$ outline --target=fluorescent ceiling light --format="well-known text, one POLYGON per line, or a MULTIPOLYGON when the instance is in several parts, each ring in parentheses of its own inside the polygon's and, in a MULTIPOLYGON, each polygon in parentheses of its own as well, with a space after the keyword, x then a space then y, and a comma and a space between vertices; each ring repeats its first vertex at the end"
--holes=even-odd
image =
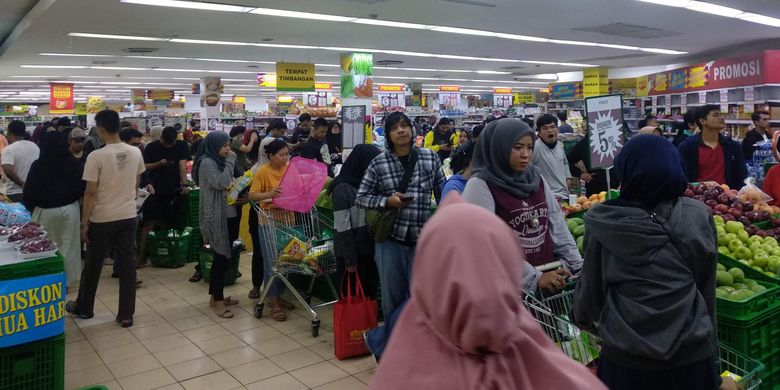
POLYGON ((500 75, 507 74, 511 74, 511 72, 498 71, 486 70, 479 70, 475 72, 481 74, 502 74, 500 75))
POLYGON ((251 43, 242 42, 224 41, 209 40, 191 39, 186 39, 174 38, 169 40, 171 42, 180 43, 203 44, 224 45, 247 46, 251 46, 251 43))
POLYGON ((660 5, 676 7, 684 7, 691 1, 689 0, 637 0, 643 2, 656 4, 660 5))
POLYGON ((548 42, 551 40, 547 38, 529 36, 514 34, 501 33, 497 33, 495 36, 500 38, 518 40, 537 42, 548 42))
POLYGON ((755 23, 767 25, 775 27, 780 27, 780 19, 772 17, 757 14, 753 13, 745 12, 737 16, 739 19, 755 23))
POLYGON ((96 38, 111 39, 128 40, 151 41, 168 41, 168 38, 162 38, 143 36, 134 36, 120 35, 106 34, 84 33, 70 33, 67 35, 73 37, 96 38))
POLYGON ((415 29, 431 29, 433 26, 421 24, 392 21, 381 20, 375 19, 366 19, 360 18, 350 21, 353 23, 381 26, 394 27, 400 28, 415 29))
POLYGON ((325 21, 348 22, 358 18, 333 15, 313 13, 293 11, 276 9, 262 8, 255 8, 248 13, 263 15, 297 18, 311 19, 325 21))
POLYGON ((233 5, 197 2, 192 1, 170 0, 121 0, 122 3, 159 6, 205 10, 214 11, 235 12, 246 13, 253 9, 253 7, 246 7, 233 5))
POLYGON ((639 50, 640 48, 636 46, 619 45, 613 44, 597 44, 597 46, 602 47, 619 49, 626 50, 639 50))
POLYGON ((578 41, 566 40, 551 39, 547 42, 553 43, 569 45, 588 46, 598 46, 599 44, 591 42, 578 41))
MULTIPOLYGON (((326 67, 340 67, 340 65, 334 64, 315 64, 315 66, 326 67)), ((377 69, 377 67, 374 67, 374 69, 377 69)), ((271 63, 270 61, 269 63, 271 63)))
POLYGON ((727 7, 705 2, 697 1, 689 1, 685 8, 696 11, 706 13, 733 18, 742 13, 742 11, 738 9, 727 7))
POLYGON ((663 54, 685 54, 688 52, 682 51, 678 51, 665 49, 651 48, 640 48, 641 51, 656 53, 663 54))
POLYGON ((39 55, 44 56, 58 56, 79 57, 115 57, 114 55, 98 54, 78 54, 72 53, 74 54, 68 53, 39 53, 39 55))
POLYGON ((282 48, 287 48, 308 49, 316 49, 319 47, 315 46, 300 45, 278 44, 258 43, 254 43, 250 45, 261 47, 282 48))
POLYGON ((112 70, 148 70, 148 68, 136 67, 129 67, 109 66, 90 66, 91 69, 112 70))
POLYGON ((203 73, 207 72, 206 70, 194 69, 183 69, 179 68, 175 69, 169 68, 155 68, 154 71, 173 72, 198 72, 203 73))
POLYGON ((495 37, 498 33, 488 31, 471 29, 466 28, 452 27, 440 26, 436 26, 430 29, 433 31, 436 31, 450 33, 469 35, 488 36, 495 37))
POLYGON ((22 68, 33 68, 52 69, 50 68, 57 69, 84 69, 88 68, 87 66, 67 65, 21 65, 22 68))

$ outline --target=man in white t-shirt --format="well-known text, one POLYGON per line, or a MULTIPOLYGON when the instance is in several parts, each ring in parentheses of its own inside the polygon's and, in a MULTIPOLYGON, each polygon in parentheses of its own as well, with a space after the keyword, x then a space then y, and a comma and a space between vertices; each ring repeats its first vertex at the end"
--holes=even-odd
POLYGON ((0 160, 4 174, 3 181, 5 186, 6 194, 11 201, 16 202, 21 202, 24 185, 26 181, 28 173, 33 162, 37 160, 39 156, 39 147, 34 143, 25 139, 27 134, 25 125, 22 121, 14 120, 8 125, 7 132, 7 139, 10 145, 4 148, 0 160))
POLYGON ((120 288, 116 321, 123 327, 132 327, 135 304, 136 286, 135 234, 137 226, 136 196, 141 174, 145 171, 144 161, 139 149, 121 142, 119 135, 120 123, 118 114, 110 110, 103 110, 96 115, 97 134, 106 145, 102 148, 94 151, 88 155, 84 170, 83 178, 87 184, 84 197, 81 227, 81 237, 88 245, 87 259, 83 271, 77 300, 68 302, 65 309, 70 313, 85 318, 90 318, 94 315, 93 311, 95 296, 103 264, 103 259, 107 258, 112 248, 116 248, 115 268, 119 275, 120 288))

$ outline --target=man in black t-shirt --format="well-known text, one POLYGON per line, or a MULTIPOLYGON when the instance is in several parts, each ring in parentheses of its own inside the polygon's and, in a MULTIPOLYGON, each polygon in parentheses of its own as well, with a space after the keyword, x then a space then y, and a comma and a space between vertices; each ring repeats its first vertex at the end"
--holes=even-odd
POLYGON ((311 114, 306 113, 299 115, 299 123, 298 127, 294 130, 291 141, 292 148, 295 149, 308 139, 313 125, 311 114))
POLYGON ((144 222, 142 235, 139 245, 139 254, 138 265, 146 265, 146 238, 157 223, 163 232, 174 225, 174 203, 182 191, 187 181, 186 170, 186 162, 190 157, 186 142, 177 140, 177 131, 172 127, 165 127, 160 140, 149 143, 145 148, 143 153, 145 165, 155 192, 146 201, 143 207, 144 222))

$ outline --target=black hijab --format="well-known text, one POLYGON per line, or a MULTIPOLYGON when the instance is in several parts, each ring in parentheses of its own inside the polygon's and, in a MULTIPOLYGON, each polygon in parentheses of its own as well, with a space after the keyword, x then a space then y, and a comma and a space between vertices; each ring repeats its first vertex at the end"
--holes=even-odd
POLYGON ((329 123, 329 125, 326 137, 326 142, 329 149, 329 153, 334 154, 342 151, 343 147, 343 130, 340 123, 336 122, 329 123), (332 131, 334 126, 338 126, 341 131, 337 134, 332 133, 332 131))
POLYGON ((25 206, 32 211, 35 207, 52 208, 66 206, 76 201, 83 196, 85 184, 82 178, 84 166, 70 154, 66 133, 55 131, 47 133, 41 140, 39 157, 31 166, 25 183, 23 199, 25 206))
POLYGON ((376 146, 368 144, 358 144, 352 151, 343 165, 339 174, 331 183, 327 191, 331 193, 337 184, 342 183, 349 184, 358 188, 368 167, 375 157, 381 154, 381 150, 376 146))
POLYGON ((641 204, 648 209, 654 208, 657 204, 679 198, 685 190, 687 185, 687 180, 683 170, 680 156, 676 148, 664 138, 653 135, 637 135, 626 144, 615 160, 615 168, 621 181, 621 188, 620 199, 641 204))

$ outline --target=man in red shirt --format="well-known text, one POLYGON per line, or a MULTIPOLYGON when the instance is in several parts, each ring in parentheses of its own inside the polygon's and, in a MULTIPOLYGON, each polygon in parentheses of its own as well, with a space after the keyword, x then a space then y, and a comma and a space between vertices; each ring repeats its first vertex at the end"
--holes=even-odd
POLYGON ((689 181, 693 182, 714 181, 721 184, 726 184, 735 189, 741 188, 744 184, 744 180, 747 176, 747 170, 739 143, 719 133, 725 126, 725 121, 720 111, 720 107, 716 105, 705 105, 698 108, 695 113, 696 120, 701 132, 685 140, 678 148, 682 158, 683 168, 689 181))

